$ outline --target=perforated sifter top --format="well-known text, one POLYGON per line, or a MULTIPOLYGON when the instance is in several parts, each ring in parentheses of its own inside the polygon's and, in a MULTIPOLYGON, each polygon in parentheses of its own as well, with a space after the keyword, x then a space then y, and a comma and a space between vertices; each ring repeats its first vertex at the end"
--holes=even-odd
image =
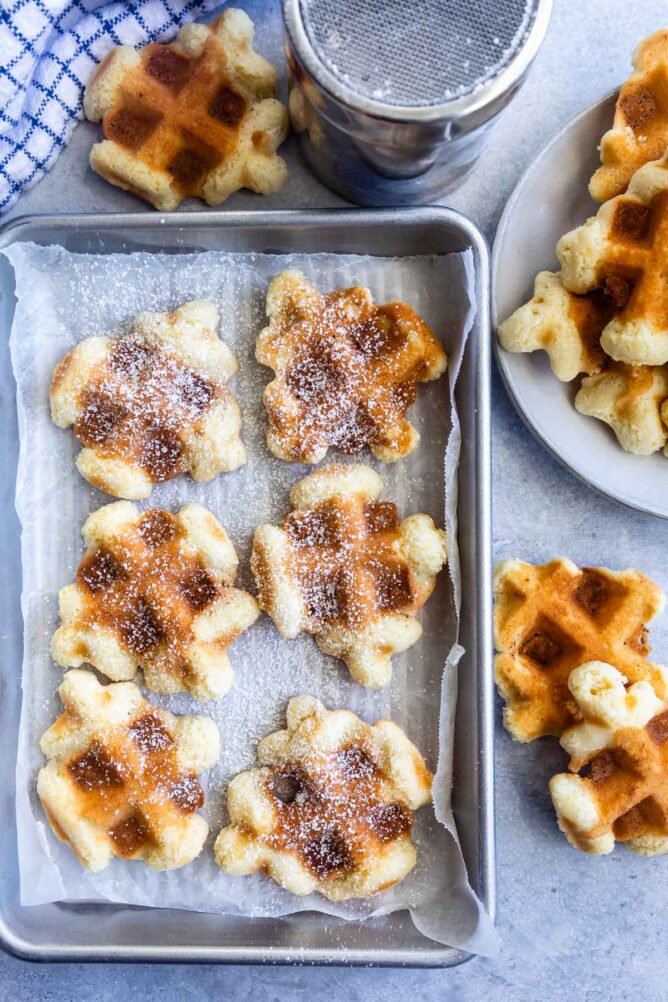
POLYGON ((510 65, 522 49, 533 27, 540 0, 298 0, 304 30, 315 55, 327 72, 349 91, 363 99, 399 107, 413 108, 437 105, 474 93, 498 76, 510 65))

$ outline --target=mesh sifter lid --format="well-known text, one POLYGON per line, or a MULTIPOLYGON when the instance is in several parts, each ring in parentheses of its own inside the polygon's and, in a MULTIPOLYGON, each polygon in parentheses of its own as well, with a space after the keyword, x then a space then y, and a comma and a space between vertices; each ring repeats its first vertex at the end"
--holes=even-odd
POLYGON ((297 0, 304 31, 315 56, 327 73, 348 91, 363 99, 397 107, 414 108, 437 105, 474 93, 499 76, 521 52, 532 30, 542 0, 297 0))

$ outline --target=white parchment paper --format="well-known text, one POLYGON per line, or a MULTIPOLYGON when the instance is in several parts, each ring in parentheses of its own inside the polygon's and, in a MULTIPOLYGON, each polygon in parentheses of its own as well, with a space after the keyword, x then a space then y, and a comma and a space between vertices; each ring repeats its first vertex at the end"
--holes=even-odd
POLYGON ((17 306, 11 334, 11 355, 17 383, 21 448, 16 496, 22 528, 23 610, 25 625, 22 708, 17 769, 17 821, 22 904, 93 900, 248 915, 280 915, 309 909, 355 919, 408 907, 418 930, 437 941, 484 954, 496 952, 495 934, 487 915, 469 887, 450 809, 452 745, 456 696, 457 626, 460 581, 456 536, 456 470, 459 452, 459 424, 451 406, 452 390, 475 311, 470 255, 387 259, 343 255, 179 254, 75 255, 62 248, 17 244, 6 252, 15 269, 17 306), (272 372, 254 361, 255 337, 264 324, 264 301, 268 280, 285 267, 297 267, 323 290, 354 284, 368 285, 377 303, 400 298, 414 306, 440 336, 450 357, 447 378, 422 387, 411 415, 423 438, 417 451, 390 467, 364 456, 385 480, 385 497, 397 503, 401 517, 422 510, 449 529, 449 576, 445 572, 421 615, 424 637, 406 653, 394 658, 393 684, 381 692, 366 690, 351 682, 344 664, 323 655, 309 635, 285 641, 265 615, 230 650, 237 686, 222 700, 201 705, 185 694, 147 697, 177 713, 208 713, 218 722, 222 740, 221 760, 203 779, 211 836, 199 859, 179 870, 157 874, 140 863, 115 860, 102 873, 89 874, 52 834, 35 793, 35 779, 42 762, 38 739, 61 710, 56 691, 63 672, 50 658, 49 643, 58 622, 57 593, 72 580, 83 549, 79 530, 89 512, 112 499, 85 483, 73 465, 79 446, 71 432, 58 429, 50 422, 48 392, 53 367, 73 344, 90 335, 117 333, 138 311, 171 309, 192 298, 211 298, 221 309, 221 336, 237 354, 241 369, 231 385, 241 407, 249 461, 244 468, 201 485, 183 477, 157 487, 148 503, 175 509, 192 500, 206 505, 226 527, 240 555, 239 585, 254 589, 248 561, 254 528, 261 521, 280 521, 289 509, 289 489, 309 468, 276 460, 265 447, 266 417, 260 395, 272 372), (370 722, 387 715, 402 725, 436 772, 433 805, 416 814, 417 868, 400 885, 371 900, 336 906, 318 895, 296 899, 263 875, 235 879, 217 869, 211 845, 225 819, 225 790, 230 777, 255 763, 255 746, 264 735, 284 725, 287 699, 301 692, 313 693, 330 707, 347 707, 370 722))

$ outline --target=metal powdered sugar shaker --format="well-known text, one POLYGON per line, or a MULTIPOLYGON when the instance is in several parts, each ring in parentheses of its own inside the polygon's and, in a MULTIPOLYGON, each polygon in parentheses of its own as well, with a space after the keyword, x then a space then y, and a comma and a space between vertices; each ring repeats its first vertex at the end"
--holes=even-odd
POLYGON ((313 170, 325 184, 352 201, 367 205, 393 205, 431 202, 456 185, 475 163, 484 148, 497 117, 517 93, 544 38, 553 0, 282 0, 291 91, 290 109, 293 126, 301 134, 304 152, 313 170))

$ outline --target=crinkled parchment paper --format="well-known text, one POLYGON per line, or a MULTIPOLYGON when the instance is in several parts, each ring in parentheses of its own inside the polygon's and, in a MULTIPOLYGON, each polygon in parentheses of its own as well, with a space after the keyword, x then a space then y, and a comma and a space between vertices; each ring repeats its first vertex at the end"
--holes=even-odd
POLYGON ((16 273, 18 303, 11 335, 11 354, 17 382, 21 450, 17 486, 17 508, 22 525, 23 609, 25 624, 22 709, 17 770, 17 818, 22 904, 93 900, 240 914, 273 916, 309 909, 355 919, 408 907, 418 929, 437 941, 485 954, 495 951, 495 936, 485 912, 468 885, 450 810, 452 739, 456 696, 458 560, 454 527, 459 429, 449 403, 464 344, 473 319, 472 262, 468 255, 390 259, 336 255, 184 254, 74 255, 61 248, 17 244, 7 251, 16 273), (383 476, 386 497, 397 502, 401 517, 423 510, 444 524, 444 482, 451 484, 445 517, 450 533, 450 575, 442 573, 436 591, 421 614, 425 635, 412 649, 394 659, 393 683, 384 691, 368 691, 350 681, 345 665, 322 654, 311 637, 283 640, 265 615, 230 650, 237 686, 217 703, 199 704, 186 695, 150 698, 178 713, 209 713, 220 726, 222 758, 204 779, 211 835, 199 859, 179 870, 157 874, 141 864, 116 860, 100 874, 87 873, 49 830, 35 792, 35 778, 42 761, 37 740, 60 711, 56 690, 63 672, 49 656, 50 637, 57 625, 57 593, 73 577, 82 552, 80 529, 88 513, 112 499, 86 484, 73 465, 79 446, 71 432, 58 429, 50 423, 48 390, 53 367, 70 347, 85 336, 115 333, 139 311, 172 309, 190 298, 212 298, 221 310, 221 336, 236 352, 241 367, 231 386, 241 405, 249 462, 242 469, 199 485, 184 477, 156 487, 148 504, 177 508, 190 500, 205 504, 227 528, 240 556, 240 585, 251 588, 249 553, 254 529, 260 521, 280 521, 289 508, 288 491, 309 469, 275 459, 265 448, 266 419, 260 395, 272 373, 254 360, 255 337, 264 324, 264 298, 269 278, 286 267, 298 267, 323 290, 345 285, 368 284, 377 303, 402 298, 416 308, 440 335, 450 356, 448 378, 422 387, 411 417, 423 435, 419 449, 390 467, 370 460, 383 476), (372 900, 336 906, 318 895, 296 899, 262 875, 235 879, 218 870, 210 847, 225 818, 225 786, 234 773, 254 765, 256 742, 283 724, 287 699, 301 692, 314 693, 329 707, 347 707, 369 721, 388 715, 403 726, 436 772, 435 805, 418 812, 415 830, 420 862, 402 884, 372 900))

